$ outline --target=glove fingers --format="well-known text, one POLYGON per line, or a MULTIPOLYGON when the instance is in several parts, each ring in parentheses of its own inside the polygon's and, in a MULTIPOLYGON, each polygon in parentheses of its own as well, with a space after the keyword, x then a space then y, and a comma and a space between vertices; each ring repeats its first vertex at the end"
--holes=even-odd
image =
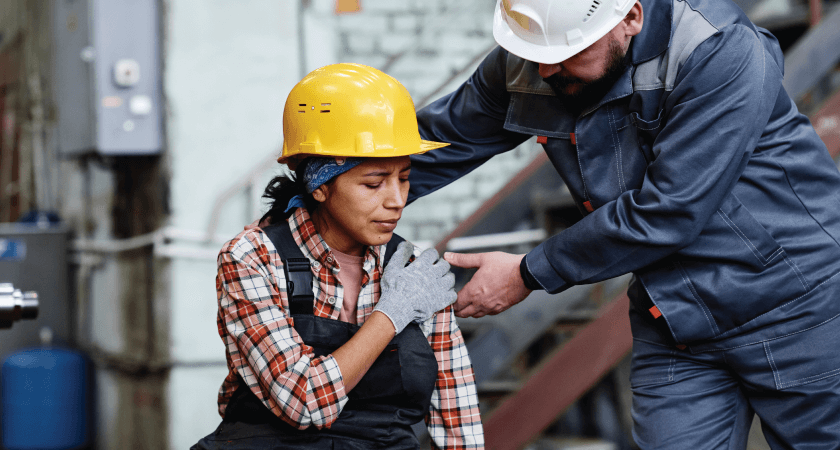
POLYGON ((441 310, 451 305, 456 302, 457 298, 457 294, 453 289, 449 289, 451 290, 446 291, 442 298, 443 302, 439 310, 441 310))
POLYGON ((403 241, 398 246, 394 253, 393 253, 389 262, 384 271, 383 276, 384 277, 402 270, 406 265, 413 253, 413 245, 407 241, 403 241))
POLYGON ((452 289, 448 291, 449 298, 446 306, 449 306, 453 304, 457 301, 457 294, 454 289, 452 289))
POLYGON ((433 274, 437 277, 442 277, 449 273, 450 273, 451 267, 449 263, 443 259, 439 259, 433 266, 433 274))
POLYGON ((447 290, 441 290, 436 292, 433 299, 428 303, 423 311, 418 311, 419 315, 415 318, 415 322, 421 322, 433 316, 438 312, 443 310, 457 301, 457 293, 452 289, 447 290))
POLYGON ((425 265, 433 265, 439 258, 437 251, 433 248, 428 248, 422 252, 418 258, 412 264, 425 265))
POLYGON ((449 272, 440 279, 441 286, 448 291, 455 289, 455 273, 449 272))

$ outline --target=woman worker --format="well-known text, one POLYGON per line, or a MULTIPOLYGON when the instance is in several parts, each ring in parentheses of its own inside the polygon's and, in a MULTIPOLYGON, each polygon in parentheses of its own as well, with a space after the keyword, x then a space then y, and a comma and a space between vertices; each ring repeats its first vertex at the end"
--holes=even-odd
POLYGON ((433 249, 426 250, 409 263, 415 248, 407 242, 399 243, 388 264, 385 260, 397 241, 391 238, 407 199, 411 155, 447 145, 419 139, 414 107, 407 90, 393 78, 373 68, 352 64, 336 64, 313 71, 293 88, 284 109, 284 147, 279 162, 288 164, 296 176, 274 178, 265 191, 273 206, 266 215, 275 223, 245 230, 223 247, 218 258, 217 290, 219 303, 218 328, 226 349, 229 372, 220 390, 218 404, 223 421, 216 431, 200 441, 193 449, 359 449, 366 448, 415 449, 420 445, 410 426, 425 418, 435 449, 484 449, 473 371, 451 305, 455 300, 454 277, 433 249))

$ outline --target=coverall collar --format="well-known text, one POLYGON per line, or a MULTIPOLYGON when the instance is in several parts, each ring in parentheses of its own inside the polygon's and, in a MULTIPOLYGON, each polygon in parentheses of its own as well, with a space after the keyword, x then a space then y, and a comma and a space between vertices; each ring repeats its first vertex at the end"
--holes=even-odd
POLYGON ((665 52, 670 45, 673 17, 673 6, 671 1, 653 0, 640 0, 643 8, 644 20, 642 31, 631 40, 631 56, 632 64, 636 65, 649 60, 665 52))

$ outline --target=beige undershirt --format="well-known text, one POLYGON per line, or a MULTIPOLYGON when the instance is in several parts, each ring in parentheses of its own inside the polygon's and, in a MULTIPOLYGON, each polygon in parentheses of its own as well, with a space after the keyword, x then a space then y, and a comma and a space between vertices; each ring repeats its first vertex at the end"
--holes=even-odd
POLYGON ((333 249, 330 249, 339 265, 340 269, 337 276, 343 288, 343 303, 339 313, 339 320, 353 324, 357 324, 356 315, 358 298, 364 273, 363 268, 364 257, 344 254, 333 249))

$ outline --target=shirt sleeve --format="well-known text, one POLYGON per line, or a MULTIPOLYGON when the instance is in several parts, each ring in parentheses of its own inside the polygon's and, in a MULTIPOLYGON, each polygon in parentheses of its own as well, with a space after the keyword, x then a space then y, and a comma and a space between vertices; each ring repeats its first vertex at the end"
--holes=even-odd
POLYGON ((743 172, 761 136, 781 89, 781 69, 766 51, 754 30, 741 25, 732 25, 720 30, 695 49, 681 68, 672 91, 665 101, 662 114, 665 124, 653 144, 654 159, 648 166, 641 188, 624 192, 615 200, 600 207, 569 228, 539 245, 526 256, 527 268, 543 288, 554 294, 576 284, 593 283, 643 268, 691 244, 731 190, 743 172))
POLYGON ((222 250, 218 258, 217 288, 219 299, 220 322, 223 326, 223 338, 233 366, 248 386, 269 410, 289 424, 300 429, 329 427, 338 417, 347 399, 343 379, 336 361, 331 355, 315 358, 311 347, 305 344, 295 330, 282 305, 281 292, 285 298, 286 285, 279 256, 268 250, 260 236, 264 236, 260 230, 246 233, 222 250), (278 262, 272 265, 271 256, 278 262))
POLYGON ((484 449, 484 439, 474 375, 464 340, 456 321, 453 308, 450 306, 437 314, 427 322, 430 329, 428 339, 438 363, 438 372, 435 388, 432 395, 430 413, 425 420, 433 443, 433 448, 446 450, 465 449, 484 449))
POLYGON ((531 136, 513 132, 504 128, 510 96, 506 88, 506 62, 508 53, 499 46, 490 53, 466 82, 453 92, 435 101, 417 112, 419 132, 424 139, 447 143, 451 145, 425 153, 411 156, 412 164, 410 183, 409 202, 435 191, 477 168, 493 156, 514 149, 531 136))

